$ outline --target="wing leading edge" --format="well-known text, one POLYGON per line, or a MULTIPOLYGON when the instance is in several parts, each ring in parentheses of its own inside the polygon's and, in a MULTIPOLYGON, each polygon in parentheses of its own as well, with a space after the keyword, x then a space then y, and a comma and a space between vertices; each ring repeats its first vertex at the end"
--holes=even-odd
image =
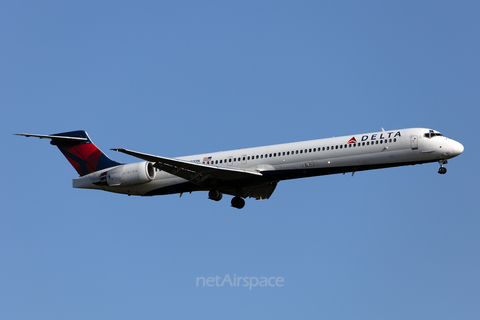
POLYGON ((228 181, 241 180, 256 177, 262 177, 263 175, 256 171, 249 171, 236 168, 229 168, 197 163, 179 159, 175 159, 138 152, 122 148, 116 148, 111 150, 127 154, 151 162, 155 162, 154 166, 159 169, 192 182, 200 186, 204 186, 209 185, 218 181, 228 181))

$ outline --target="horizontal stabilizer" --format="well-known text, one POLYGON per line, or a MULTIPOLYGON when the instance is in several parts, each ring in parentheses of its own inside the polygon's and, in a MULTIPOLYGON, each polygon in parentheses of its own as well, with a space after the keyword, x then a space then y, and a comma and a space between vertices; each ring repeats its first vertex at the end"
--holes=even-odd
POLYGON ((16 135, 28 137, 36 137, 41 139, 45 138, 49 139, 53 139, 67 141, 85 141, 89 140, 87 138, 77 137, 60 136, 54 135, 49 135, 31 134, 27 134, 21 133, 19 134, 14 134, 16 135))

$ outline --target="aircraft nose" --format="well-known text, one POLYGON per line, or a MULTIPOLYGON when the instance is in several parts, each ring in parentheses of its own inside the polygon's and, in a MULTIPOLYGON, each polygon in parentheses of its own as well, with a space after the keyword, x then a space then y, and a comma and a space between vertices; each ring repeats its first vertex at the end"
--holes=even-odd
POLYGON ((452 146, 454 156, 457 156, 464 152, 464 146, 460 143, 456 141, 453 141, 452 146))

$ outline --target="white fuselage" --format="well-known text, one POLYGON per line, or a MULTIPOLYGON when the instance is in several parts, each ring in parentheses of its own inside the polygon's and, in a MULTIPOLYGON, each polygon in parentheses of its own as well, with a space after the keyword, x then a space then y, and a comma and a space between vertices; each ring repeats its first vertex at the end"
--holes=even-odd
MULTIPOLYGON (((421 128, 413 128, 378 132, 282 144, 187 156, 176 158, 196 163, 220 167, 238 168, 248 171, 260 172, 263 176, 238 183, 238 189, 245 188, 249 185, 259 185, 288 179, 367 170, 432 162, 449 159, 458 155, 463 152, 463 147, 460 143, 440 135, 437 131, 421 128)), ((132 195, 156 195, 187 192, 202 190, 207 190, 175 175, 157 169, 155 178, 148 182, 140 185, 126 187, 120 186, 101 186, 88 183, 98 178, 102 170, 73 180, 74 187, 99 189, 132 195)), ((236 187, 231 185, 217 188, 227 194, 238 194, 236 187)))

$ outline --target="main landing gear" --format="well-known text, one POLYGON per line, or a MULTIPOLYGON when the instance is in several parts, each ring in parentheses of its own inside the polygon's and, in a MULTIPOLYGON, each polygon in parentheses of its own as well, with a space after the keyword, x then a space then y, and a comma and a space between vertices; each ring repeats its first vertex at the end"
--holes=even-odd
POLYGON ((240 197, 236 196, 231 200, 231 206, 238 209, 242 209, 245 205, 245 200, 240 197))
POLYGON ((220 191, 213 189, 211 190, 210 190, 208 195, 209 199, 216 201, 220 201, 221 200, 223 195, 220 191))
POLYGON ((443 165, 448 163, 448 161, 446 160, 441 160, 439 161, 438 161, 440 165, 440 167, 438 173, 440 174, 444 174, 448 171, 447 170, 443 165))
MULTIPOLYGON (((232 198, 231 202, 231 206, 238 209, 242 209, 245 205, 245 200, 242 198, 238 196, 236 196, 232 198)), ((210 190, 208 195, 209 199, 216 201, 220 201, 221 200, 223 195, 220 191, 213 189, 211 190, 210 190)))

